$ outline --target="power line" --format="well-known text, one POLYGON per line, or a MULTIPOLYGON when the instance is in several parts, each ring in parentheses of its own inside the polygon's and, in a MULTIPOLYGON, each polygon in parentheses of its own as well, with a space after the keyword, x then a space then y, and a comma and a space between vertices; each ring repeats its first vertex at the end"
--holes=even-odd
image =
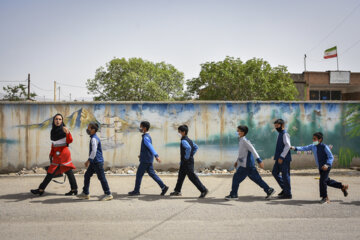
POLYGON ((343 20, 332 29, 320 42, 310 49, 307 53, 309 53, 313 51, 315 49, 320 46, 320 44, 324 41, 331 35, 346 21, 357 9, 358 8, 360 7, 360 3, 354 8, 353 8, 351 12, 343 18, 343 20))
POLYGON ((39 87, 33 83, 31 83, 31 85, 40 90, 48 92, 53 92, 53 90, 50 90, 44 89, 40 87, 39 87))
POLYGON ((60 85, 66 86, 70 87, 81 88, 86 88, 88 87, 79 86, 68 84, 67 84, 56 82, 60 85))
POLYGON ((0 81, 0 83, 16 83, 27 82, 27 78, 26 80, 20 81, 0 81))
POLYGON ((344 55, 347 51, 348 53, 348 50, 352 49, 354 47, 358 44, 360 43, 360 39, 357 41, 352 45, 341 53, 341 55, 344 55))

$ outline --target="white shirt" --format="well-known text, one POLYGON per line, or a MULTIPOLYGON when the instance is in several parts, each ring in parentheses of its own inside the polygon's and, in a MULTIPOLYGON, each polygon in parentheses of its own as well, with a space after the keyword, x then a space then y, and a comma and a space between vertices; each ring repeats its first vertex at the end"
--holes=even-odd
POLYGON ((237 168, 241 166, 242 167, 246 167, 247 159, 249 150, 253 155, 254 157, 254 159, 256 159, 260 158, 257 152, 249 140, 244 136, 239 139, 239 149, 237 163, 237 168))
POLYGON ((284 147, 283 151, 280 156, 280 158, 281 156, 284 160, 289 151, 291 147, 290 139, 290 135, 286 132, 287 133, 283 134, 283 142, 285 146, 284 147))
POLYGON ((91 139, 92 150, 90 154, 89 159, 94 159, 96 155, 98 143, 96 138, 94 137, 92 138, 91 139))

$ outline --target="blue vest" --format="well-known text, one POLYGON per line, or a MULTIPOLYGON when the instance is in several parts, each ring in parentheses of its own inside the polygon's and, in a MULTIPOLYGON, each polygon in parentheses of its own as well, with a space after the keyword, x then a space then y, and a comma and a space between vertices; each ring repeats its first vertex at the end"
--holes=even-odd
MULTIPOLYGON (((186 136, 185 136, 181 138, 181 141, 184 140, 188 142, 191 147, 190 157, 187 161, 195 162, 194 161, 194 157, 193 159, 194 153, 194 149, 192 140, 190 139, 186 136)), ((186 148, 184 147, 183 146, 181 142, 180 143, 180 147, 181 161, 185 161, 185 152, 186 148)))
POLYGON ((255 163, 254 158, 251 152, 249 150, 248 152, 247 159, 246 168, 253 168, 255 167, 255 163))
POLYGON ((91 137, 89 151, 89 155, 91 154, 92 150, 92 146, 91 142, 92 138, 95 138, 96 139, 98 144, 97 147, 97 151, 95 157, 93 161, 95 162, 93 163, 98 162, 104 162, 104 160, 102 152, 101 142, 99 138, 96 134, 93 135, 89 137, 91 137))
MULTIPOLYGON (((274 160, 278 160, 280 157, 280 156, 284 149, 285 145, 283 139, 283 137, 286 132, 284 129, 283 131, 279 132, 278 139, 277 138, 277 143, 274 156, 274 160)), ((291 156, 290 149, 285 158, 286 161, 292 161, 291 156)))
POLYGON ((328 158, 328 157, 325 151, 325 147, 326 145, 322 143, 321 143, 316 146, 317 150, 318 165, 320 169, 325 163, 326 165, 328 158))
POLYGON ((143 134, 142 137, 141 147, 140 154, 140 162, 147 163, 153 163, 154 157, 152 153, 145 144, 144 141, 144 137, 147 136, 150 140, 151 144, 152 142, 152 140, 149 134, 147 133, 143 134))

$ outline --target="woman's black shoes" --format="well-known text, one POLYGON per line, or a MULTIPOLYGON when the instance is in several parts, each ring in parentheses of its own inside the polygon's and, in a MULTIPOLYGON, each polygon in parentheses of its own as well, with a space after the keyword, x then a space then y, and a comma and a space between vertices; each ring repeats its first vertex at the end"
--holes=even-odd
POLYGON ((77 195, 78 193, 78 191, 76 190, 71 190, 67 193, 65 193, 65 196, 77 195))
POLYGON ((39 196, 43 195, 44 191, 40 191, 39 189, 34 189, 30 190, 30 192, 36 195, 40 195, 39 196))

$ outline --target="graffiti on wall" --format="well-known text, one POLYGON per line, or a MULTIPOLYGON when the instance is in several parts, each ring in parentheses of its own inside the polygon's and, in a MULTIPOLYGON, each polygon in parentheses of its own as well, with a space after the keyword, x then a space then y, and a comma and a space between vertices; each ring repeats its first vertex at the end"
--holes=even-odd
MULTIPOLYGON (((4 172, 17 170, 23 167, 29 168, 47 164, 50 147, 50 133, 52 116, 59 112, 64 115, 64 122, 68 127, 73 135, 74 141, 70 146, 73 161, 78 167, 87 160, 89 139, 86 133, 87 125, 91 122, 97 122, 100 126, 99 135, 101 139, 107 166, 125 166, 137 164, 141 138, 138 128, 141 121, 146 120, 151 123, 150 133, 152 137, 154 146, 165 164, 156 167, 161 168, 178 166, 179 160, 179 148, 180 140, 177 134, 177 127, 182 124, 187 124, 189 128, 189 135, 200 147, 196 157, 197 167, 206 167, 214 165, 226 167, 231 166, 236 158, 238 141, 235 127, 241 124, 249 127, 248 137, 255 146, 262 158, 266 160, 271 160, 273 156, 277 134, 273 127, 274 120, 281 117, 288 123, 286 127, 291 136, 292 145, 303 145, 312 143, 312 134, 317 131, 324 132, 324 142, 330 145, 339 165, 348 167, 360 154, 360 103, 352 103, 272 102, 230 102, 186 103, 182 102, 156 103, 103 103, 60 103, 46 104, 28 103, 24 104, 4 103, 0 104, 0 171, 4 172)), ((313 155, 306 153, 294 153, 295 161, 307 161, 314 165, 313 155)))

